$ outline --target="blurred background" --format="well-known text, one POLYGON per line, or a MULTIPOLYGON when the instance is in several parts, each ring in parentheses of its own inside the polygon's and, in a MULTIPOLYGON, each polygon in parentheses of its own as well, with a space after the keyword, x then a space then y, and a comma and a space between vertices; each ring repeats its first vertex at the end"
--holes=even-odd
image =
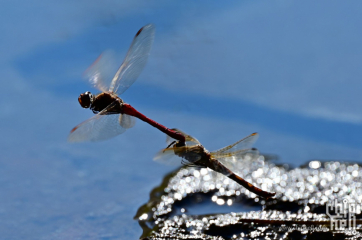
POLYGON ((133 217, 139 206, 148 201, 149 193, 173 167, 160 165, 151 159, 165 145, 165 134, 138 120, 136 126, 120 136, 103 142, 72 144, 66 142, 67 136, 72 128, 93 115, 91 111, 80 107, 77 100, 80 93, 94 91, 81 75, 103 50, 113 49, 122 61, 136 32, 144 25, 152 22, 156 27, 156 36, 148 63, 137 81, 121 97, 142 113, 168 127, 176 127, 196 137, 210 151, 230 144, 254 132, 259 132, 260 137, 255 146, 262 152, 279 155, 279 163, 286 163, 296 167, 312 159, 362 161, 362 125, 361 93, 362 85, 362 33, 361 29, 362 1, 339 2, 323 1, 244 1, 232 2, 210 1, 94 1, 15 1, 2 2, 0 10, 1 49, 0 60, 1 81, 0 110, 1 153, 0 168, 0 232, 3 239, 138 239, 142 231, 133 217))

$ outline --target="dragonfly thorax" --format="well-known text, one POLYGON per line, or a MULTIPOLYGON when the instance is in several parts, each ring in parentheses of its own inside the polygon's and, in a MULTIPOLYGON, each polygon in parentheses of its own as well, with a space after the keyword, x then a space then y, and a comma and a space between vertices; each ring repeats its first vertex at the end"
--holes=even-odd
POLYGON ((122 106, 123 100, 121 99, 116 95, 111 93, 105 92, 99 94, 95 97, 94 98, 90 107, 91 110, 95 113, 101 112, 103 110, 113 104, 104 114, 117 114, 122 113, 122 106))
POLYGON ((194 145, 196 146, 192 146, 184 148, 174 148, 174 150, 175 154, 191 163, 200 163, 204 161, 209 159, 209 155, 205 150, 205 148, 201 145, 194 145))
POLYGON ((83 108, 89 108, 91 106, 94 99, 93 93, 92 95, 88 90, 87 92, 80 94, 79 98, 78 99, 78 100, 80 104, 83 108))

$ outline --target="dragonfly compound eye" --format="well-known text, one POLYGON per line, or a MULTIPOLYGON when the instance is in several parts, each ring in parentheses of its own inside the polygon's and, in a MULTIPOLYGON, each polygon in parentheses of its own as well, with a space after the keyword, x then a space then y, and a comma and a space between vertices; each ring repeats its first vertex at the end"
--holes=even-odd
POLYGON ((80 94, 79 98, 78 99, 78 100, 80 104, 83 108, 89 108, 91 104, 93 99, 93 95, 89 92, 87 92, 80 94))

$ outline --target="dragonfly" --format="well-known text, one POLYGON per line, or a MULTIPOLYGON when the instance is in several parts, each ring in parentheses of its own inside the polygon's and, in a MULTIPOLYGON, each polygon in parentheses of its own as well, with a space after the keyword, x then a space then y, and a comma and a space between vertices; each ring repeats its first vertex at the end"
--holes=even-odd
POLYGON ((80 105, 84 108, 90 108, 96 115, 81 123, 72 129, 67 140, 71 142, 96 141, 108 139, 116 136, 124 132, 128 129, 134 126, 136 117, 165 133, 169 136, 182 142, 185 140, 183 135, 158 123, 142 114, 135 109, 130 105, 126 103, 118 96, 125 92, 136 80, 145 66, 154 40, 155 30, 154 25, 150 24, 141 28, 136 34, 134 38, 123 62, 112 79, 107 79, 104 75, 104 70, 107 66, 107 60, 101 54, 94 63, 90 66, 86 72, 90 83, 102 93, 95 95, 88 91, 81 94, 78 99, 80 105))
POLYGON ((185 136, 185 142, 173 141, 169 137, 166 142, 170 143, 166 148, 162 150, 155 156, 154 161, 165 163, 167 164, 176 159, 175 157, 182 158, 181 163, 187 166, 202 167, 211 169, 228 177, 252 192, 266 199, 273 197, 277 193, 268 192, 261 189, 248 182, 236 174, 222 163, 233 157, 239 158, 244 156, 249 153, 256 156, 259 154, 257 148, 247 148, 250 146, 258 139, 258 133, 254 133, 230 145, 213 152, 210 152, 204 148, 197 139, 177 129, 172 129, 185 136))

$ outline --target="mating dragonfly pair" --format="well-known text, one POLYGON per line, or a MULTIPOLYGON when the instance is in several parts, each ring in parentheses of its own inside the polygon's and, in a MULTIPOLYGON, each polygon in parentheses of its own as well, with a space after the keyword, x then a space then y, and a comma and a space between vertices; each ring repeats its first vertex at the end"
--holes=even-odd
POLYGON ((124 102, 119 96, 129 88, 134 83, 146 64, 154 38, 155 28, 150 24, 143 27, 138 31, 133 40, 124 61, 112 79, 106 79, 103 70, 107 61, 106 57, 101 55, 90 67, 87 71, 88 78, 91 84, 102 92, 94 95, 87 91, 79 96, 78 101, 83 108, 90 108, 96 115, 78 125, 71 130, 68 141, 73 142, 92 141, 103 140, 114 137, 124 132, 129 128, 134 127, 136 117, 165 133, 170 138, 177 140, 170 143, 168 147, 160 152, 154 159, 158 161, 164 162, 172 156, 176 156, 182 158, 184 163, 199 167, 207 167, 226 176, 235 181, 250 191, 262 197, 267 198, 273 197, 275 193, 266 192, 254 186, 237 175, 231 170, 224 166, 219 160, 234 157, 241 157, 248 153, 257 154, 256 148, 249 148, 256 140, 258 135, 255 133, 231 145, 214 152, 209 152, 194 138, 176 129, 170 129, 160 124, 140 113, 130 105, 124 102))

